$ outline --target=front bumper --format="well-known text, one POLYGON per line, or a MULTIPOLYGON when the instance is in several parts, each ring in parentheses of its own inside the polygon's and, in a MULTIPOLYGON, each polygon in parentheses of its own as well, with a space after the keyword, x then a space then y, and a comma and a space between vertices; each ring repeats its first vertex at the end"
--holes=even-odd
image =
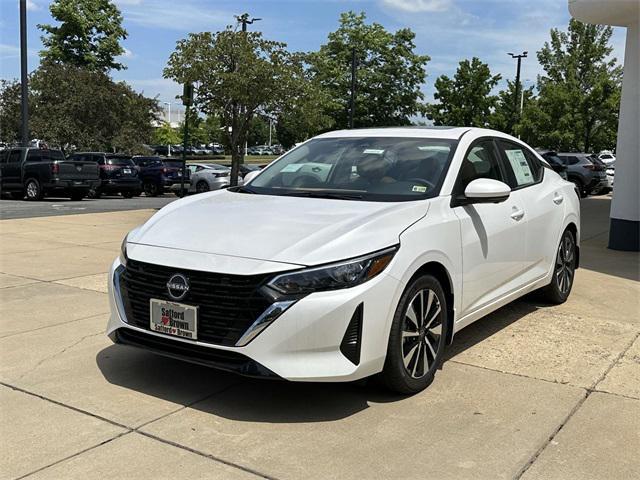
POLYGON ((224 346, 174 337, 136 327, 126 323, 118 289, 114 287, 115 273, 121 262, 117 259, 112 266, 109 277, 109 294, 111 313, 106 332, 113 341, 126 343, 176 358, 250 376, 275 376, 294 381, 353 381, 382 371, 386 354, 391 321, 402 290, 401 283, 384 272, 368 282, 350 289, 314 293, 296 302, 256 337, 243 347, 224 346), (363 304, 362 325, 360 339, 360 358, 357 366, 341 352, 341 344, 354 313, 360 304, 363 304), (233 357, 231 362, 226 357, 233 357))

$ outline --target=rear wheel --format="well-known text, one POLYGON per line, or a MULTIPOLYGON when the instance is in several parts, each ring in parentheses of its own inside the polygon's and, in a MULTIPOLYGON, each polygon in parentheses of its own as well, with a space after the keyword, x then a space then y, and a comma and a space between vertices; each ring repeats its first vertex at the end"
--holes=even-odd
POLYGON ((576 245, 573 233, 569 230, 565 230, 562 237, 556 253, 556 259, 554 269, 553 277, 549 285, 540 290, 544 299, 550 303, 557 304, 565 303, 571 291, 574 279, 576 260, 576 245))
POLYGON ((144 191, 146 196, 154 197, 159 195, 159 189, 157 184, 152 182, 145 182, 143 186, 144 191))
POLYGON ((27 180, 26 184, 25 189, 27 200, 34 201, 40 200, 44 197, 44 193, 40 184, 38 180, 33 178, 27 180))
POLYGON ((431 275, 424 275, 413 281, 403 295, 398 305, 391 328, 385 365, 381 377, 388 388, 402 394, 413 394, 425 389, 433 380, 436 370, 442 361, 448 329, 446 297, 439 281, 431 275))
POLYGON ((202 193, 206 192, 210 190, 209 185, 206 181, 202 180, 200 180, 196 185, 196 192, 198 193, 202 193))

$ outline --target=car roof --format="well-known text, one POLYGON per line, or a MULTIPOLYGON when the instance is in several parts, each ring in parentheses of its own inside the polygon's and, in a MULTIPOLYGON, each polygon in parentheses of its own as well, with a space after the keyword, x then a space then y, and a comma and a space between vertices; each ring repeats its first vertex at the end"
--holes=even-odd
POLYGON ((369 137, 395 137, 448 139, 459 140, 465 133, 472 132, 478 135, 484 135, 499 136, 509 138, 511 137, 499 131, 489 129, 473 127, 431 126, 409 126, 405 127, 364 128, 360 129, 340 130, 329 132, 319 135, 314 138, 346 138, 369 137))

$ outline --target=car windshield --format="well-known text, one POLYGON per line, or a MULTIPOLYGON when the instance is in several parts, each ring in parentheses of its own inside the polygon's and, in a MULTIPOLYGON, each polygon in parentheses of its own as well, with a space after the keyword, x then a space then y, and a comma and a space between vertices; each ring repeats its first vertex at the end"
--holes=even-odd
POLYGON ((457 142, 453 140, 424 138, 363 137, 359 138, 329 138, 312 140, 296 148, 268 167, 243 190, 266 194, 336 198, 376 201, 402 201, 433 197, 438 193, 449 163, 454 153, 457 142))

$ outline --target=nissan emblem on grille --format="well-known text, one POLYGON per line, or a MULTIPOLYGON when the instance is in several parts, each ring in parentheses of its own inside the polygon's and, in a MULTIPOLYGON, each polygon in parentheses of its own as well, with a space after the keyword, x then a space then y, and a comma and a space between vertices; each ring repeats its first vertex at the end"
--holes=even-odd
POLYGON ((176 300, 180 300, 185 297, 189 290, 189 281, 184 275, 180 274, 174 274, 169 280, 166 284, 168 294, 172 299, 176 300))

